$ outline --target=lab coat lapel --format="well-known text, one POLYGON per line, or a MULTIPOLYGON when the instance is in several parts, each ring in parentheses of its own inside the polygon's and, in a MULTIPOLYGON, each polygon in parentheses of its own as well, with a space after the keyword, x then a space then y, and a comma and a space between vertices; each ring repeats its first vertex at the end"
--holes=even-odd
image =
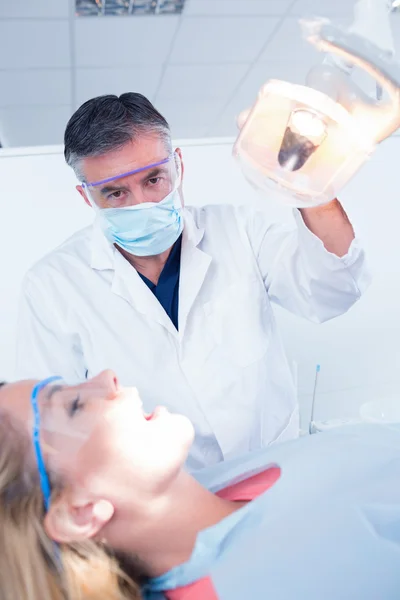
POLYGON ((156 321, 170 332, 173 336, 178 337, 178 333, 175 328, 171 320, 157 299, 140 277, 136 271, 129 263, 106 239, 97 225, 95 225, 92 240, 92 268, 99 270, 113 270, 114 274, 111 288, 113 293, 119 296, 129 303, 134 309, 147 317, 156 321))
POLYGON ((210 256, 198 248, 198 246, 204 235, 204 229, 198 228, 190 212, 184 210, 184 219, 185 225, 183 233, 181 256, 181 263, 179 289, 179 313, 178 317, 179 327, 179 335, 182 339, 186 325, 189 313, 198 294, 203 284, 212 259, 210 256))
POLYGON ((112 286, 112 291, 123 298, 133 306, 138 311, 149 318, 154 320, 164 327, 173 335, 177 338, 178 334, 171 320, 158 300, 143 281, 136 271, 120 253, 116 250, 115 263, 115 271, 112 286))

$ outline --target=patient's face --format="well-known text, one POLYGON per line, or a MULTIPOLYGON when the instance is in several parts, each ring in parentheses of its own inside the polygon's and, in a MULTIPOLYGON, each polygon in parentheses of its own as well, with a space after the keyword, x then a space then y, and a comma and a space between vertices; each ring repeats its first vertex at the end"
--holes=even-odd
MULTIPOLYGON (((171 414, 165 409, 159 409, 150 417, 143 413, 141 401, 136 390, 132 388, 121 388, 113 372, 106 371, 91 380, 76 386, 53 389, 51 396, 45 388, 42 392, 48 394, 42 416, 42 444, 47 465, 53 470, 60 473, 71 485, 82 486, 100 497, 110 500, 115 506, 132 498, 132 494, 146 496, 162 493, 179 472, 185 461, 194 436, 193 426, 184 416, 171 414)), ((30 398, 35 381, 26 381, 7 385, 0 389, 0 407, 22 421, 30 434, 33 420, 30 398)))

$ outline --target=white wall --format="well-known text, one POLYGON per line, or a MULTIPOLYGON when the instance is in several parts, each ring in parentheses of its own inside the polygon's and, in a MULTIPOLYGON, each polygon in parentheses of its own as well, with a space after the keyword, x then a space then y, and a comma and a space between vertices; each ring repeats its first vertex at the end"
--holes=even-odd
MULTIPOLYGON (((400 138, 392 138, 379 148, 371 162, 367 164, 342 195, 343 203, 364 240, 374 272, 374 282, 367 294, 347 315, 321 326, 306 323, 280 310, 277 314, 289 356, 299 364, 299 388, 303 423, 308 417, 316 362, 321 364, 316 419, 356 415, 360 404, 369 399, 400 390, 400 227, 400 194, 398 185, 400 138)), ((24 150, 0 150, 0 195, 1 199, 0 238, 1 271, 0 286, 0 378, 13 378, 14 337, 20 281, 29 266, 79 228, 89 223, 92 217, 91 211, 81 200, 74 188, 76 182, 72 173, 64 164, 61 147, 24 150)), ((273 219, 291 219, 290 211, 258 197, 245 181, 231 157, 231 143, 226 140, 182 142, 185 162, 185 197, 188 204, 231 202, 238 204, 249 202, 261 204, 273 219)))

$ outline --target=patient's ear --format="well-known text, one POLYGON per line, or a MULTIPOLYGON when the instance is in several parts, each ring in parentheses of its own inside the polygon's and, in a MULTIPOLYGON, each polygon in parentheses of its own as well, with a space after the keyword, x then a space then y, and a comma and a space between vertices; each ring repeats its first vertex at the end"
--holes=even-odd
POLYGON ((49 510, 45 517, 44 524, 46 532, 50 538, 59 543, 69 543, 82 541, 96 537, 106 524, 110 521, 114 514, 114 506, 106 500, 90 500, 81 495, 73 495, 67 492, 61 495, 51 503, 49 510))

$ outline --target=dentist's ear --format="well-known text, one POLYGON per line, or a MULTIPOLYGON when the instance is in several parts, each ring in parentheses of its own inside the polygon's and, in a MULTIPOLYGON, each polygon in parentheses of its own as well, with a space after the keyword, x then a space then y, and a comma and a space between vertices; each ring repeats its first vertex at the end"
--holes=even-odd
POLYGON ((178 159, 176 159, 180 161, 179 167, 180 171, 179 173, 180 175, 180 181, 179 188, 178 188, 182 206, 183 208, 185 205, 183 189, 184 166, 184 164, 182 156, 182 152, 180 148, 176 148, 175 153, 178 157, 178 159))
POLYGON ((182 152, 180 148, 176 148, 175 151, 175 153, 179 156, 180 160, 180 169, 181 183, 182 183, 184 172, 184 164, 182 154, 182 152))
POLYGON ((88 198, 87 197, 82 185, 78 185, 77 184, 76 189, 83 198, 86 204, 92 208, 92 206, 88 198))
POLYGON ((83 497, 74 496, 68 493, 63 493, 51 504, 48 512, 45 517, 44 524, 45 530, 48 536, 56 542, 61 543, 69 543, 83 541, 98 536, 100 532, 110 521, 114 514, 114 506, 106 500, 89 501, 83 497))

